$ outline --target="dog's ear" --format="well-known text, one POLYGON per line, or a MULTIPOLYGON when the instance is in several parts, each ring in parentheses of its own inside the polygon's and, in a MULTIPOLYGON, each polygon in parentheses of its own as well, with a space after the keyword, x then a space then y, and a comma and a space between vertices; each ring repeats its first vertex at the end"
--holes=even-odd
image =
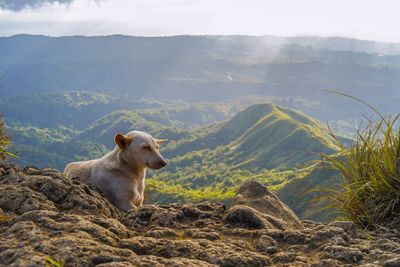
POLYGON ((156 141, 159 145, 160 144, 164 143, 168 141, 168 139, 156 139, 156 141))
POLYGON ((132 136, 128 136, 118 133, 117 133, 114 138, 114 140, 116 144, 119 148, 124 149, 132 142, 133 138, 132 136))

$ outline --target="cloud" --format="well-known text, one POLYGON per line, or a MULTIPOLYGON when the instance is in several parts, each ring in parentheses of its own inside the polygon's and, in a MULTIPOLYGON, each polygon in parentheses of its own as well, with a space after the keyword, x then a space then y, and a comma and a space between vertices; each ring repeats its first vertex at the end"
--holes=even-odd
POLYGON ((400 0, 338 0, 332 1, 310 0, 295 1, 290 0, 138 0, 0 0, 0 36, 7 36, 24 33, 56 36, 69 35, 100 35, 119 34, 153 36, 191 34, 198 35, 209 34, 262 35, 266 34, 287 36, 303 35, 342 36, 400 42, 400 34, 398 28, 400 24, 400 17, 398 13, 400 6, 400 0))
POLYGON ((26 8, 37 8, 42 6, 46 4, 68 4, 74 1, 75 0, 0 0, 0 9, 5 9, 9 10, 18 11, 22 10, 26 8))

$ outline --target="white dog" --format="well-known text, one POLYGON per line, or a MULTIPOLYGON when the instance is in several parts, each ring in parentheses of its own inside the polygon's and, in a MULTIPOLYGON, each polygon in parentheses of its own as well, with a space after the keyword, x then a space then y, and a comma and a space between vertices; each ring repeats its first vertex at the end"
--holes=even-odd
POLYGON ((78 177, 100 188, 111 202, 120 209, 126 211, 133 208, 142 206, 144 200, 145 176, 147 168, 158 169, 164 167, 167 163, 159 151, 159 144, 163 143, 168 140, 159 140, 146 133, 137 131, 133 131, 124 135, 119 133, 114 138, 116 145, 114 149, 103 157, 99 159, 69 163, 65 168, 64 173, 68 178, 78 177))

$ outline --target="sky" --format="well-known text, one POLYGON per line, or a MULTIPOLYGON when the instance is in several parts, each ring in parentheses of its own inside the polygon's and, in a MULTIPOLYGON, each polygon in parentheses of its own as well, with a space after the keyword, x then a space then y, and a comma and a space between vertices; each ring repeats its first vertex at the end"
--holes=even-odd
POLYGON ((17 34, 38 34, 54 36, 71 35, 101 35, 120 34, 144 36, 158 36, 190 34, 195 35, 231 35, 277 35, 284 36, 305 35, 338 36, 393 42, 400 42, 400 0, 394 0, 57 0, 0 0, 0 36, 9 36, 17 34))

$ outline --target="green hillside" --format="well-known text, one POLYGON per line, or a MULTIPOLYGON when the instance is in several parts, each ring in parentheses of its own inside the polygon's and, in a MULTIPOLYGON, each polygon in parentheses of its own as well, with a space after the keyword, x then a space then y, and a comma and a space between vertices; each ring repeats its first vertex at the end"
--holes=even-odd
POLYGON ((185 155, 207 151, 208 156, 220 157, 220 151, 224 151, 223 162, 236 165, 240 164, 242 168, 260 170, 264 168, 268 169, 281 167, 282 168, 292 167, 310 160, 319 159, 321 151, 328 154, 334 152, 337 148, 327 130, 317 121, 299 112, 272 104, 256 104, 238 113, 226 122, 192 131, 192 138, 181 140, 167 148, 166 153, 173 157, 177 156, 185 158, 185 155))
POLYGON ((334 153, 337 149, 327 131, 319 122, 301 113, 272 104, 260 104, 252 106, 237 114, 227 121, 211 127, 207 127, 193 133, 190 138, 169 145, 166 152, 171 158, 169 166, 160 172, 154 173, 148 183, 150 187, 150 202, 190 201, 213 200, 228 202, 230 198, 242 181, 251 177, 257 179, 273 188, 283 187, 289 180, 307 174, 307 170, 302 169, 319 159, 321 153, 334 153))
POLYGON ((139 98, 128 95, 111 95, 87 91, 71 91, 60 93, 43 93, 6 98, 0 100, 0 110, 4 115, 8 122, 17 122, 24 125, 32 125, 42 128, 51 128, 62 126, 81 130, 100 118, 118 110, 134 111, 139 113, 144 119, 157 122, 169 126, 175 126, 186 129, 197 126, 213 123, 224 119, 228 116, 238 112, 247 103, 188 103, 176 100, 165 100, 161 101, 148 98, 139 98))
POLYGON ((294 212, 300 217, 304 219, 310 219, 320 221, 327 221, 335 217, 337 215, 332 213, 332 209, 328 212, 323 209, 323 203, 315 202, 315 197, 321 194, 318 188, 325 188, 323 189, 331 188, 335 185, 339 185, 341 182, 340 174, 328 166, 319 162, 309 167, 305 168, 292 179, 279 188, 276 193, 282 201, 289 205, 294 212))

